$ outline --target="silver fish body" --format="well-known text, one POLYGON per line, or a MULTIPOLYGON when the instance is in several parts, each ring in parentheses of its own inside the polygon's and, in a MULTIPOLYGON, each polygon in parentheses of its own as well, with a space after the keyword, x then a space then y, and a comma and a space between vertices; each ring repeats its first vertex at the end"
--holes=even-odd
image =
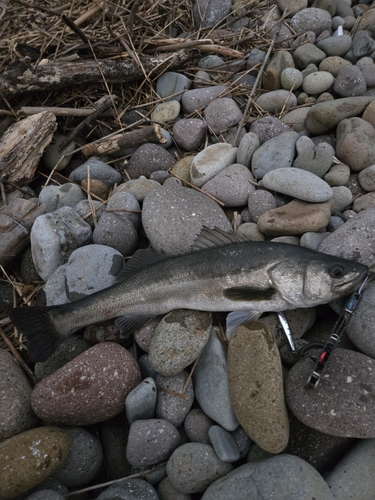
POLYGON ((203 249, 175 257, 163 257, 148 251, 141 251, 133 257, 125 267, 121 282, 80 300, 65 305, 42 308, 25 307, 13 309, 11 318, 17 328, 28 337, 28 347, 31 357, 38 360, 50 353, 46 341, 42 342, 41 328, 44 327, 44 340, 48 335, 55 338, 54 347, 72 333, 87 325, 126 315, 125 325, 129 326, 133 317, 137 326, 137 320, 163 314, 175 309, 187 309, 207 311, 257 311, 258 313, 316 306, 350 293, 368 273, 368 267, 357 262, 321 253, 298 246, 279 243, 243 241, 203 249), (46 320, 51 323, 47 329, 46 320))

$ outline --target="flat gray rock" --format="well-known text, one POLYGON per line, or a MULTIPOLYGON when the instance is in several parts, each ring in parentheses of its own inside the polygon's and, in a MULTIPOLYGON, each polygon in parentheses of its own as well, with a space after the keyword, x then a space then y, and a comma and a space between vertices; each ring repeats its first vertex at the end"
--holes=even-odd
POLYGON ((237 148, 225 143, 218 143, 209 146, 195 156, 190 167, 190 172, 191 182, 196 186, 201 188, 203 185, 214 177, 221 171, 228 166, 234 163, 237 155, 237 148))
POLYGON ((228 370, 227 365, 227 355, 223 346, 217 336, 213 328, 210 338, 200 357, 193 375, 196 399, 204 412, 211 418, 225 429, 231 431, 235 430, 239 424, 233 410, 229 394, 228 370))
POLYGON ((245 464, 219 479, 209 486, 203 495, 202 500, 225 500, 229 499, 244 500, 261 500, 274 498, 280 500, 333 500, 333 496, 323 478, 313 467, 303 460, 293 455, 282 454, 261 461, 245 464))
POLYGON ((203 225, 212 228, 216 226, 226 231, 231 231, 231 224, 220 206, 203 194, 191 189, 175 185, 165 185, 153 190, 144 198, 142 217, 143 226, 150 243, 157 252, 173 255, 189 252, 203 225))
POLYGON ((130 425, 137 420, 152 419, 155 415, 155 411, 157 395, 157 390, 155 382, 151 377, 145 379, 135 388, 129 393, 125 400, 125 408, 127 419, 130 425))
POLYGON ((141 176, 149 177, 152 172, 162 170, 167 170, 173 167, 175 163, 174 157, 159 144, 147 143, 138 147, 136 151, 132 155, 127 165, 126 169, 131 179, 137 179, 141 176))
POLYGON ((333 162, 333 153, 324 149, 315 149, 311 151, 305 151, 300 154, 296 158, 293 163, 293 167, 308 171, 312 173, 321 178, 327 173, 331 166, 333 162))
MULTIPOLYGON (((182 104, 183 110, 187 115, 195 111, 208 105, 211 101, 217 97, 222 93, 227 90, 227 87, 223 85, 217 85, 219 86, 214 86, 195 89, 186 91, 182 97, 182 104)), ((230 93, 225 96, 227 97, 231 97, 230 93)))
POLYGON ((297 99, 295 95, 291 92, 282 88, 277 90, 273 90, 265 93, 256 99, 256 103, 265 111, 268 111, 269 113, 274 114, 281 112, 282 109, 286 109, 297 106, 297 99))
POLYGON ((39 200, 41 204, 45 204, 48 212, 52 212, 64 206, 74 207, 83 200, 86 200, 86 196, 80 188, 80 187, 71 183, 67 183, 60 186, 48 185, 42 189, 39 195, 39 200))
POLYGON ((296 417, 306 425, 324 433, 336 436, 356 438, 375 438, 375 399, 372 389, 375 377, 375 360, 358 352, 345 349, 337 348, 327 367, 317 390, 312 390, 306 387, 306 382, 314 366, 313 361, 309 358, 305 358, 293 366, 289 372, 286 382, 286 398, 289 407, 296 417))
POLYGON ((211 442, 216 454, 222 461, 227 462, 236 462, 240 457, 240 453, 236 442, 231 434, 220 426, 214 425, 209 429, 209 435, 211 442))
POLYGON ((324 181, 314 174, 306 170, 292 167, 286 168, 279 168, 265 174, 262 181, 263 186, 271 191, 276 191, 281 193, 307 202, 320 203, 327 201, 332 198, 333 194, 332 188, 324 181))
POLYGON ((86 245, 75 250, 69 258, 65 271, 65 282, 67 295, 70 301, 74 301, 87 296, 93 293, 113 285, 117 275, 121 270, 125 263, 124 259, 120 252, 106 245, 101 245, 93 244, 91 245, 86 245))
POLYGON ((323 241, 319 247, 319 251, 325 253, 355 260, 363 264, 370 266, 374 263, 375 257, 375 208, 369 208, 351 218, 343 225, 323 241))
POLYGON ((107 164, 95 157, 90 157, 87 161, 77 168, 70 174, 69 179, 79 184, 88 177, 88 168, 90 171, 90 178, 99 180, 103 182, 109 189, 116 183, 118 184, 122 182, 122 177, 120 173, 116 170, 107 164))
POLYGON ((184 75, 176 72, 167 71, 160 76, 157 80, 156 85, 156 91, 158 95, 166 100, 176 100, 180 102, 183 94, 180 94, 176 96, 170 97, 169 96, 182 91, 187 90, 191 87, 192 81, 184 75))
POLYGON ((295 144, 299 136, 296 132, 290 131, 292 132, 284 132, 262 144, 253 154, 251 164, 251 169, 253 174, 256 179, 262 179, 266 173, 276 169, 289 167, 292 165, 295 155, 295 144))

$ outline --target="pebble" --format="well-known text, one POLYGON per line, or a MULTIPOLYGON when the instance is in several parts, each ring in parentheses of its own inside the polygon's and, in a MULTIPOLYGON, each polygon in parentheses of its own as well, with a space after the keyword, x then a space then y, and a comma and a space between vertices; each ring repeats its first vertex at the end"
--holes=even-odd
MULTIPOLYGON (((250 127, 250 134, 255 134, 259 142, 255 149, 256 149, 262 144, 270 139, 279 135, 284 132, 290 132, 291 128, 287 125, 277 118, 272 116, 265 116, 258 119, 253 122, 250 127)), ((241 162, 237 155, 237 159, 241 164, 241 162)), ((244 163, 244 165, 249 166, 249 165, 244 163)), ((240 150, 241 145, 240 143, 239 150, 240 150)))
POLYGON ((321 178, 323 178, 330 168, 333 162, 333 152, 323 149, 315 149, 311 151, 306 151, 300 154, 296 158, 293 163, 293 167, 300 169, 305 170, 312 173, 321 178))
POLYGON ((191 87, 192 82, 189 78, 182 74, 175 72, 171 72, 167 71, 160 76, 157 80, 156 85, 156 91, 159 96, 167 101, 172 100, 176 100, 180 102, 182 98, 182 91, 187 90, 191 87), (178 93, 180 95, 173 95, 178 93))
POLYGON ((49 422, 57 422, 69 425, 86 425, 103 421, 112 417, 123 411, 124 402, 127 394, 140 383, 140 371, 134 358, 126 349, 118 344, 106 342, 98 344, 84 352, 37 384, 32 392, 31 399, 32 408, 38 417, 49 422))
MULTIPOLYGON (((81 201, 74 206, 76 212, 84 221, 90 225, 93 230, 95 226, 93 216, 91 213, 92 212, 89 201, 86 199, 81 201)), ((95 209, 95 213, 96 221, 98 221, 105 210, 105 206, 103 206, 100 202, 96 200, 92 200, 93 205, 95 209)))
POLYGON ((159 484, 157 491, 160 500, 190 500, 192 499, 191 495, 182 493, 175 488, 169 478, 165 477, 159 484))
POLYGON ((78 427, 68 427, 64 429, 70 440, 70 446, 68 456, 64 464, 54 473, 53 477, 69 488, 75 488, 83 486, 91 481, 96 476, 99 471, 103 461, 103 451, 99 439, 85 429, 78 427))
POLYGON ((69 207, 63 207, 53 212, 38 216, 32 227, 30 235, 31 248, 33 260, 37 272, 45 282, 59 266, 67 262, 72 252, 76 249, 91 242, 92 228, 78 216, 73 208, 69 207))
POLYGON ((263 241, 265 240, 265 236, 259 231, 256 224, 251 222, 249 222, 241 224, 237 230, 237 235, 243 237, 248 240, 251 241, 263 241))
POLYGON ((371 165, 365 168, 366 169, 361 170, 358 176, 358 180, 362 189, 366 191, 375 191, 375 165, 371 165))
POLYGON ((332 166, 324 177, 324 179, 331 187, 336 186, 344 186, 349 181, 350 173, 350 167, 344 164, 340 163, 332 165, 332 166))
POLYGON ((286 394, 287 404, 296 417, 306 425, 326 434, 337 436, 357 438, 375 438, 374 425, 372 418, 375 401, 371 389, 375 362, 372 358, 348 349, 336 348, 335 353, 326 369, 318 391, 306 391, 305 384, 313 365, 309 358, 305 358, 292 367, 288 375, 286 383, 286 394), (345 400, 345 405, 341 404, 345 400))
POLYGON ((250 183, 250 181, 254 181, 254 178, 250 171, 246 166, 237 163, 228 166, 222 170, 214 177, 202 186, 202 190, 210 194, 223 203, 227 207, 234 207, 246 205, 250 195, 255 192, 255 186, 250 183))
POLYGON ((352 448, 325 477, 334 499, 349 500, 353 498, 360 498, 364 500, 371 500, 375 485, 373 471, 375 455, 375 439, 366 439, 358 442, 352 448))
POLYGON ((188 252, 192 247, 197 236, 201 230, 202 226, 217 227, 226 231, 231 231, 231 225, 221 207, 205 195, 194 190, 179 186, 164 185, 151 191, 145 198, 143 203, 142 220, 145 232, 152 246, 157 252, 169 255, 174 255, 188 252))
POLYGON ((180 147, 187 151, 194 151, 199 148, 204 140, 207 128, 207 124, 203 120, 196 118, 185 118, 187 119, 182 119, 174 123, 173 128, 173 135, 176 142, 180 147))
POLYGON ((131 425, 134 421, 139 420, 152 419, 155 415, 155 411, 157 395, 157 390, 155 382, 151 377, 147 377, 136 387, 128 394, 125 400, 125 409, 128 422, 131 425))
POLYGON ((189 375, 186 371, 182 371, 175 375, 167 376, 159 374, 156 379, 156 383, 158 390, 156 408, 156 414, 157 418, 163 419, 173 424, 176 428, 182 425, 186 416, 189 412, 194 401, 194 391, 192 382, 189 378, 189 375), (184 397, 176 397, 175 394, 183 394, 184 397))
POLYGON ((291 28, 297 33, 309 31, 313 31, 317 35, 321 34, 325 30, 330 30, 332 21, 331 16, 327 11, 319 8, 305 8, 298 11, 292 18, 290 24, 291 28))
POLYGON ((61 428, 45 426, 47 427, 39 427, 29 430, 5 440, 0 443, 0 463, 2 463, 0 489, 0 493, 2 500, 10 500, 29 490, 53 474, 65 461, 68 455, 70 443, 69 437, 61 428))
POLYGON ((365 290, 360 303, 346 329, 346 332, 353 344, 364 354, 373 358, 375 358, 375 342, 371 333, 374 319, 373 309, 372 307, 375 289, 373 285, 369 285, 365 290))
POLYGON ((88 180, 84 179, 81 183, 82 188, 88 191, 90 191, 90 194, 94 194, 105 201, 108 198, 109 190, 106 185, 102 181, 95 179, 90 179, 90 184, 88 180))
POLYGON ((294 62, 295 60, 296 67, 302 70, 306 69, 310 64, 318 64, 322 62, 325 58, 326 54, 312 43, 308 43, 302 44, 294 51, 293 56, 294 62))
POLYGON ((129 219, 114 212, 105 212, 101 217, 93 232, 92 239, 94 244, 111 247, 116 250, 125 257, 133 254, 138 247, 138 234, 133 224, 129 219))
POLYGON ((332 74, 326 71, 317 71, 319 72, 314 72, 306 76, 303 80, 302 87, 304 91, 308 94, 321 94, 329 90, 332 85, 334 81, 334 78, 332 74))
POLYGON ((336 77, 343 68, 351 65, 351 62, 341 57, 337 56, 332 56, 324 59, 319 65, 319 70, 322 71, 326 71, 330 72, 333 76, 334 77, 336 77))
POLYGON ((18 365, 11 354, 3 349, 0 349, 0 392, 1 396, 0 401, 0 442, 33 428, 38 424, 38 420, 31 408, 30 399, 32 389, 29 381, 25 374, 18 365))
POLYGON ((211 1, 207 0, 197 0, 193 7, 193 14, 194 22, 196 29, 203 28, 212 28, 230 13, 231 9, 231 0, 215 0, 211 1))
POLYGON ((214 134, 220 134, 229 128, 237 125, 242 117, 242 113, 238 105, 233 99, 225 97, 226 98, 219 98, 214 100, 208 104, 204 111, 204 117, 209 128, 214 134))
POLYGON ((143 326, 137 330, 134 334, 134 339, 139 347, 145 352, 148 353, 151 340, 155 332, 155 328, 156 328, 160 321, 160 317, 155 317, 157 318, 152 318, 143 326))
POLYGON ((208 342, 203 350, 195 369, 193 376, 196 399, 204 413, 225 429, 229 431, 235 430, 239 424, 233 409, 229 393, 227 358, 226 351, 217 336, 215 329, 213 328, 208 342))
POLYGON ((288 167, 286 168, 279 168, 265 174, 262 180, 262 185, 267 189, 271 191, 277 191, 281 193, 295 198, 301 200, 314 203, 322 203, 331 199, 333 195, 332 189, 327 183, 311 172, 297 168, 288 167))
POLYGON ((148 179, 141 175, 138 179, 131 180, 123 184, 119 185, 113 192, 114 194, 120 191, 128 192, 134 195, 134 196, 139 203, 143 202, 145 197, 148 192, 160 186, 160 183, 154 180, 148 179))
POLYGON ((339 96, 344 97, 363 96, 366 91, 366 82, 362 73, 360 69, 356 65, 352 65, 343 68, 338 74, 335 79, 333 87, 334 90, 339 96))
POLYGON ((236 500, 259 499, 283 498, 293 500, 333 500, 333 496, 322 476, 308 463, 296 456, 288 454, 283 454, 240 466, 225 476, 217 480, 207 488, 201 500, 225 500, 229 498, 235 498, 236 500))
POLYGON ((277 89, 263 94, 256 99, 256 103, 264 110, 272 114, 280 113, 283 109, 288 109, 297 105, 297 99, 295 95, 291 92, 287 90, 283 89, 277 89))
POLYGON ((217 479, 224 476, 232 470, 233 466, 228 462, 224 462, 218 458, 212 446, 201 443, 187 443, 178 447, 170 457, 167 464, 167 473, 168 477, 177 490, 187 494, 197 493, 205 491, 207 487, 217 479))
POLYGON ((41 204, 45 204, 48 212, 52 212, 62 207, 66 206, 70 207, 74 207, 83 200, 87 200, 85 196, 81 189, 75 184, 68 183, 60 186, 49 185, 43 188, 40 193, 39 197, 39 201, 41 204))
POLYGON ((202 410, 197 408, 193 408, 186 416, 184 422, 184 429, 188 438, 192 442, 197 442, 207 444, 212 444, 209 436, 209 430, 213 424, 213 422, 202 410))
POLYGON ((120 252, 108 246, 92 244, 81 247, 75 250, 70 256, 65 269, 65 282, 66 292, 71 302, 80 299, 98 291, 113 285, 117 275, 121 270, 125 263, 124 259, 120 252))
POLYGON ((301 235, 307 232, 315 232, 322 231, 327 225, 330 219, 331 213, 329 201, 324 203, 310 203, 296 199, 281 207, 270 210, 261 215, 258 220, 258 228, 262 233, 273 236, 278 235, 280 236, 301 235))
POLYGON ((128 162, 126 169, 131 179, 136 179, 142 176, 149 177, 152 172, 162 170, 167 170, 173 167, 175 160, 173 156, 160 145, 151 143, 146 143, 137 148, 128 162))
POLYGON ((240 453, 236 442, 230 433, 221 427, 216 425, 212 425, 209 430, 209 436, 212 445, 217 456, 224 462, 236 462, 240 457, 240 453))
POLYGON ((226 92, 228 90, 226 86, 222 85, 213 86, 189 90, 184 93, 182 97, 182 107, 185 114, 190 114, 199 109, 203 108, 208 105, 211 101, 215 99, 221 94, 225 92, 227 98, 232 96, 231 94, 226 92))
POLYGON ((102 492, 97 498, 97 500, 159 500, 157 493, 154 487, 145 480, 136 478, 132 478, 125 481, 121 481, 120 483, 111 485, 102 492))
POLYGON ((170 100, 164 103, 160 103, 156 106, 151 114, 151 120, 162 123, 167 123, 175 120, 179 116, 181 106, 178 100, 170 100))
POLYGON ((352 203, 353 197, 350 189, 344 186, 337 186, 332 188, 333 195, 332 198, 331 213, 334 214, 338 212, 344 212, 352 203))
POLYGON ((368 122, 358 117, 353 117, 341 121, 338 125, 336 134, 337 138, 336 155, 339 160, 346 164, 354 171, 359 171, 375 163, 375 130, 368 122))
POLYGON ((373 191, 362 196, 360 196, 354 200, 353 205, 353 211, 358 212, 364 211, 375 206, 375 194, 373 191))
POLYGON ((201 188, 206 182, 210 180, 222 170, 226 167, 234 163, 237 153, 237 148, 225 143, 218 143, 209 146, 195 156, 190 167, 190 174, 191 182, 196 186, 201 188))
POLYGON ((69 175, 69 179, 75 183, 80 184, 83 180, 87 180, 88 174, 88 168, 90 171, 90 179, 96 179, 102 181, 108 188, 112 188, 115 183, 120 184, 122 181, 122 177, 120 173, 116 170, 104 162, 95 157, 90 157, 87 161, 77 168, 69 175))
POLYGON ((179 443, 180 437, 179 433, 175 427, 171 423, 161 419, 148 419, 146 420, 137 420, 131 425, 127 442, 127 449, 126 454, 128 462, 135 467, 149 467, 167 459, 177 447, 179 443))
POLYGON ((64 496, 57 492, 53 490, 50 490, 45 489, 37 491, 26 498, 26 500, 64 500, 64 496))
POLYGON ((140 205, 135 196, 131 192, 123 191, 118 191, 111 196, 107 204, 106 213, 110 212, 114 210, 117 217, 118 217, 122 220, 127 219, 134 225, 135 229, 139 229, 141 221, 141 214, 140 205))
POLYGON ((251 163, 251 169, 255 179, 262 179, 266 173, 279 168, 291 167, 295 156, 295 144, 298 138, 298 133, 290 131, 292 132, 284 132, 268 140, 264 143, 254 152, 251 163))
POLYGON ((249 198, 248 203, 248 207, 249 213, 251 218, 254 223, 257 223, 260 217, 265 213, 271 210, 276 208, 276 202, 275 198, 269 191, 261 190, 256 190, 249 198))
POLYGON ((200 354, 207 342, 210 335, 212 322, 211 313, 207 312, 184 310, 175 310, 164 316, 157 326, 153 335, 148 349, 151 366, 159 373, 165 375, 176 375, 193 362, 200 354))
POLYGON ((235 413, 242 427, 252 440, 265 450, 272 453, 279 453, 284 450, 288 442, 289 434, 289 426, 286 406, 284 401, 282 369, 279 352, 274 338, 263 324, 259 322, 248 322, 236 328, 230 339, 228 349, 228 372, 230 395, 235 413))
MULTIPOLYGON (((275 51, 275 53, 269 62, 267 66, 267 70, 263 73, 262 78, 262 85, 264 89, 271 91, 275 90, 280 89, 281 85, 281 74, 285 68, 289 67, 294 68, 294 62, 292 57, 290 53, 286 50, 281 50, 275 51)), ((282 36, 281 30, 278 35, 282 36)))
POLYGON ((299 88, 302 84, 303 80, 303 75, 297 68, 287 67, 281 72, 280 79, 281 86, 286 90, 295 90, 299 88))
POLYGON ((337 125, 343 120, 347 118, 354 117, 362 113, 365 109, 372 101, 373 97, 358 96, 354 97, 349 97, 341 99, 337 99, 316 104, 309 109, 306 120, 306 127, 309 132, 316 135, 320 135, 326 133, 337 125))
POLYGON ((296 132, 301 132, 306 130, 306 121, 308 112, 310 108, 306 107, 301 107, 303 108, 298 108, 291 111, 287 113, 282 117, 281 121, 290 127, 290 129, 296 132))

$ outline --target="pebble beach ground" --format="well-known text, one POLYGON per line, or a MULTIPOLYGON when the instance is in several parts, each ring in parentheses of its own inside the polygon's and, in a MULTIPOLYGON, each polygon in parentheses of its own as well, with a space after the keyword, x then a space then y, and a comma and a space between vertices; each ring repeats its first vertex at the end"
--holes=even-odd
MULTIPOLYGON (((279 0, 253 10, 250 4, 219 0, 192 2, 196 29, 217 27, 237 35, 257 17, 268 28, 273 50, 255 48, 244 54, 245 64, 239 73, 237 62, 215 54, 201 55, 194 72, 166 71, 154 82, 161 102, 149 109, 152 123, 159 125, 163 140, 119 151, 116 157, 128 156, 122 170, 113 166, 115 155, 94 156, 82 161, 72 154, 69 162, 58 165, 67 182, 30 188, 30 197, 47 206, 32 226, 29 245, 20 258, 19 270, 24 284, 45 281, 44 290, 36 296, 36 304, 57 305, 75 301, 114 284, 119 272, 136 250, 149 246, 168 257, 190 252, 203 226, 234 232, 251 241, 284 242, 357 261, 370 267, 375 260, 375 5, 371 1, 279 0), (248 90, 252 106, 263 111, 259 119, 243 120, 245 110, 235 97, 233 87, 239 85, 248 90), (216 83, 215 72, 224 67, 231 73, 226 85, 216 83), (86 187, 105 204, 86 195, 86 187)), ((375 433, 375 285, 369 285, 317 390, 304 387, 313 366, 311 359, 292 353, 274 312, 238 327, 229 339, 225 334, 225 314, 178 309, 152 320, 124 342, 113 320, 87 327, 64 342, 48 360, 31 366, 37 383, 34 387, 9 351, 0 348, 0 500, 61 500, 71 492, 89 488, 68 498, 108 500, 333 500, 375 500, 375 433), (96 486, 130 476, 125 481, 96 486)), ((296 347, 326 341, 344 304, 285 311, 296 347)), ((61 155, 56 146, 62 138, 58 131, 41 158, 45 168, 53 170, 61 155)), ((12 285, 2 280, 0 309, 6 311, 13 299, 12 285)), ((127 125, 138 121, 141 114, 128 111, 122 119, 127 125)), ((21 192, 6 193, 9 205, 21 192)))

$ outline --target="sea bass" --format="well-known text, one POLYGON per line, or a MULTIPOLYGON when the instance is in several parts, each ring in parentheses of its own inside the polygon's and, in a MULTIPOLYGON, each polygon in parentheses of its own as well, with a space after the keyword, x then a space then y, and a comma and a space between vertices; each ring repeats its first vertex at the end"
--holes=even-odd
POLYGON ((123 334, 135 331, 151 317, 165 314, 175 309, 249 313, 255 318, 264 312, 277 312, 290 309, 310 307, 329 302, 353 291, 369 272, 368 267, 354 261, 322 253, 299 246, 282 243, 243 241, 233 234, 218 230, 203 229, 197 239, 192 252, 172 257, 166 257, 148 250, 140 250, 134 254, 118 277, 118 283, 77 301, 62 305, 43 307, 17 307, 10 312, 10 317, 16 328, 26 336, 29 355, 34 362, 46 360, 68 336, 85 326, 113 318, 123 334))

